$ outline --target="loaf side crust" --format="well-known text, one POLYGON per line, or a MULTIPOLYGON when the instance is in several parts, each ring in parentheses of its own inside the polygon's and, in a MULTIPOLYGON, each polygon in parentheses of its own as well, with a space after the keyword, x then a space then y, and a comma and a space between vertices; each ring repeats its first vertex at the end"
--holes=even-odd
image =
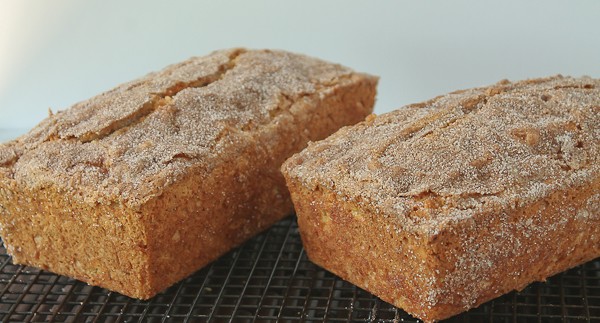
POLYGON ((286 158, 305 147, 308 141, 322 139, 342 126, 359 122, 373 110, 377 78, 313 58, 281 51, 233 49, 194 58, 128 83, 52 115, 26 135, 0 146, 0 233, 14 262, 43 268, 138 298, 147 299, 190 274, 288 214, 292 207, 279 167, 286 158))
MULTIPOLYGON (((600 180, 592 184, 554 193, 546 199, 507 211, 493 210, 475 215, 472 220, 449 225, 435 237, 406 230, 402 221, 376 212, 348 199, 340 199, 338 193, 322 187, 310 190, 292 178, 288 182, 298 219, 298 223, 303 244, 309 259, 318 265, 386 301, 427 322, 439 321, 468 310, 506 293, 522 289, 534 281, 545 281, 548 277, 598 257, 600 253, 600 207, 600 180)), ((416 216, 423 210, 415 209, 412 213, 416 216)))
POLYGON ((313 144, 284 163, 282 169, 291 191, 303 240, 310 258, 330 270, 425 320, 438 320, 468 309, 492 298, 600 255, 599 209, 600 80, 557 76, 511 83, 506 80, 492 86, 454 92, 343 128, 325 140, 313 144), (360 272, 360 258, 377 264, 375 272, 385 273, 386 277, 360 272), (328 232, 324 223, 344 223, 328 232), (356 246, 339 248, 342 241, 356 246), (384 265, 385 261, 407 265, 384 265))

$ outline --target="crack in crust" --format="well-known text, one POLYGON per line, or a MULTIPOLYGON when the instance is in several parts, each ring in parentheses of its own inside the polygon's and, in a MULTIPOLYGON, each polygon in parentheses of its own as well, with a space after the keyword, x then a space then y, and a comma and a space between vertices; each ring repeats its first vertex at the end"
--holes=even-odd
MULTIPOLYGON (((104 128, 94 132, 89 131, 76 138, 84 143, 105 138, 119 131, 132 126, 141 122, 147 117, 162 107, 166 106, 178 93, 186 89, 193 88, 201 88, 209 85, 223 78, 224 75, 235 67, 236 58, 246 51, 240 48, 229 55, 229 61, 219 66, 218 70, 214 73, 200 77, 195 80, 188 82, 179 82, 169 87, 165 91, 158 93, 150 93, 153 97, 150 102, 144 104, 132 114, 123 118, 114 121, 104 128)), ((69 140, 69 137, 64 138, 69 140)))

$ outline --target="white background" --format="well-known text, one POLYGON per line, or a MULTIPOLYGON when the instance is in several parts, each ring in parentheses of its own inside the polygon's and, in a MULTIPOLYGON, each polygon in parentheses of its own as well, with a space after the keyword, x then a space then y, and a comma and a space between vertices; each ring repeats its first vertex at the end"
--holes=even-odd
POLYGON ((600 77, 600 1, 351 1, 347 0, 297 1, 233 1, 93 1, 55 0, 47 1, 1 0, 0 5, 0 141, 9 139, 31 128, 46 116, 48 108, 62 109, 116 85, 192 56, 204 55, 216 49, 241 46, 253 48, 276 48, 303 53, 346 65, 381 77, 376 112, 381 113, 457 89, 485 85, 506 78, 513 80, 557 74, 600 77))

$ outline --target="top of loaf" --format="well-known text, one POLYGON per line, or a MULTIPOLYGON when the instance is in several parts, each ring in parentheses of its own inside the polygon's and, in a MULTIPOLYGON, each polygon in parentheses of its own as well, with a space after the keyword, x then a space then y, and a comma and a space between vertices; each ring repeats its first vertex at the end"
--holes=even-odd
POLYGON ((119 201, 131 206, 140 205, 185 174, 186 170, 191 166, 204 168, 208 174, 218 161, 236 154, 234 145, 252 140, 251 132, 277 121, 281 114, 289 113, 290 102, 307 99, 312 95, 323 95, 337 86, 351 82, 354 76, 371 77, 356 73, 345 67, 305 56, 282 51, 231 49, 214 52, 205 57, 195 57, 117 87, 50 116, 29 132, 13 141, 0 145, 0 178, 13 180, 27 188, 42 188, 52 185, 86 201, 96 203, 119 201))
POLYGON ((288 160, 282 168, 288 176, 297 180, 310 189, 321 187, 334 191, 339 198, 354 201, 378 213, 398 217, 406 228, 434 234, 448 222, 467 218, 487 207, 499 206, 499 210, 520 206, 547 196, 551 191, 580 185, 598 178, 600 161, 600 80, 586 77, 578 78, 557 76, 512 83, 504 80, 492 86, 453 92, 423 103, 410 105, 386 114, 368 117, 363 123, 343 128, 325 140, 309 144, 308 148, 288 160), (426 200, 434 196, 442 205, 429 205, 426 200))

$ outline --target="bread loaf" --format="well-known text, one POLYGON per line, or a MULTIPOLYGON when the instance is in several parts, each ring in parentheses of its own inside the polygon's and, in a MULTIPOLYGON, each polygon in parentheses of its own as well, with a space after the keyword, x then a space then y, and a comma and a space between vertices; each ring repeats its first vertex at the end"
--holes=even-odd
POLYGON ((359 122, 372 111, 377 79, 341 66, 305 56, 279 51, 234 49, 214 52, 208 56, 193 58, 125 84, 50 116, 28 133, 0 146, 0 232, 14 263, 31 265, 69 276, 137 298, 146 299, 192 273, 290 213, 292 205, 279 168, 286 158, 305 147, 308 141, 324 138, 342 126, 359 122))
POLYGON ((282 168, 296 209, 301 236, 308 256, 315 263, 425 321, 441 320, 467 310, 498 296, 600 256, 600 79, 557 77, 512 82, 504 81, 492 86, 454 92, 423 103, 411 105, 342 129, 327 139, 314 143, 285 162, 282 168))

